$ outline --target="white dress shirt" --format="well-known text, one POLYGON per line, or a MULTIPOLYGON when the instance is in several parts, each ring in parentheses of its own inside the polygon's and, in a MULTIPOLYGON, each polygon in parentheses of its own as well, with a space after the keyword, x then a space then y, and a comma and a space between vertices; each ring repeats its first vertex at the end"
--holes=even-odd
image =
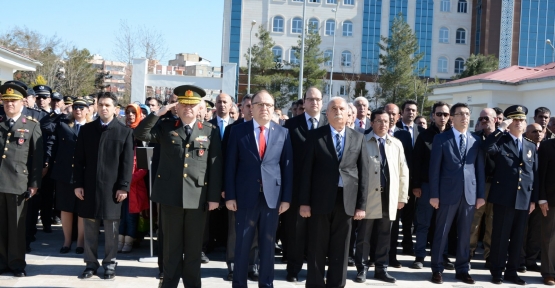
MULTIPOLYGON (((255 139, 257 147, 258 152, 260 150, 259 146, 260 128, 258 127, 262 126, 254 120, 254 117, 252 120, 253 122, 255 139)), ((268 146, 268 142, 270 126, 270 122, 266 123, 268 124, 262 125, 265 127, 264 131, 264 135, 266 143, 266 149, 268 146)))
MULTIPOLYGON (((452 129, 454 133, 455 138, 457 147, 460 153, 460 136, 462 133, 453 127, 452 129)), ((465 136, 464 140, 466 145, 466 149, 468 149, 468 141, 466 133, 464 133, 465 136)))
POLYGON ((307 125, 310 131, 311 130, 317 128, 319 124, 320 120, 320 114, 316 114, 318 115, 314 117, 311 116, 305 112, 304 113, 305 117, 307 124, 307 125), (316 121, 315 125, 317 126, 313 128, 312 125, 312 121, 311 123, 310 119, 313 118, 316 120, 316 121))

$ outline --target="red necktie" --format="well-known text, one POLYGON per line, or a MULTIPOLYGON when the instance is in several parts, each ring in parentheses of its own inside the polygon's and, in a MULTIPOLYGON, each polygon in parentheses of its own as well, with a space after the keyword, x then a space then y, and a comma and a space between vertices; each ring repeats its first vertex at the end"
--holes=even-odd
POLYGON ((360 119, 359 122, 360 128, 363 128, 363 123, 360 119))
POLYGON ((259 154, 261 159, 263 159, 266 148, 266 142, 264 132, 265 127, 263 126, 259 126, 260 130, 259 141, 259 154))

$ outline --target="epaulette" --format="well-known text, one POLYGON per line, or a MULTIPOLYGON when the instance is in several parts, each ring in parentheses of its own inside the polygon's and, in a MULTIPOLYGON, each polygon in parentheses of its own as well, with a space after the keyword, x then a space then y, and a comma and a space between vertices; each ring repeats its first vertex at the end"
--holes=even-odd
POLYGON ((26 116, 27 119, 34 122, 38 123, 39 121, 38 120, 33 118, 30 116, 26 116))
POLYGON ((50 118, 55 117, 56 117, 57 115, 59 115, 54 112, 52 112, 49 116, 50 118))
POLYGON ((40 112, 41 110, 38 109, 34 107, 27 107, 27 109, 28 109, 40 112))
POLYGON ((205 126, 213 129, 214 127, 214 125, 212 123, 205 121, 203 123, 204 127, 205 126))
POLYGON ((526 137, 522 137, 529 142, 534 144, 535 145, 537 144, 532 140, 526 137))

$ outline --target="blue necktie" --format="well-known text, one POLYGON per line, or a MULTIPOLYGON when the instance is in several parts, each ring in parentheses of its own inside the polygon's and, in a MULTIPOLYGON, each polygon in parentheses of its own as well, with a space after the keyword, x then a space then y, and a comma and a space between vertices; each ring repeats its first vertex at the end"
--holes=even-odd
POLYGON ((335 147, 337 155, 339 161, 341 161, 342 157, 342 153, 343 153, 342 149, 341 140, 342 138, 340 134, 336 134, 336 147, 335 147))
POLYGON ((460 154, 461 158, 463 161, 464 162, 466 151, 466 145, 465 136, 464 134, 460 134, 460 154))
POLYGON ((223 139, 225 128, 225 122, 222 118, 220 128, 220 133, 221 139, 223 139))

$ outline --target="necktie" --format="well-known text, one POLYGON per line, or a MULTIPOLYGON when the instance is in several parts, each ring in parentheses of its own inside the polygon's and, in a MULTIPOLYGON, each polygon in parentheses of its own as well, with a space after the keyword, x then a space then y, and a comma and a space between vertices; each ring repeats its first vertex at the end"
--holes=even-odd
POLYGON ((14 126, 15 122, 14 119, 10 119, 9 118, 8 123, 10 129, 14 126))
POLYGON ((187 136, 187 137, 191 137, 190 136, 192 132, 192 130, 190 126, 189 125, 185 125, 184 129, 187 136))
POLYGON ((342 144, 341 139, 342 141, 342 137, 339 133, 337 134, 336 135, 336 145, 335 147, 337 155, 339 161, 341 161, 342 157, 342 144))
POLYGON ((105 131, 106 131, 108 125, 106 124, 102 124, 102 129, 100 130, 105 131))
POLYGON ((261 159, 263 159, 265 153, 266 147, 266 141, 264 132, 265 128, 265 126, 259 126, 260 130, 259 141, 259 154, 261 159))
POLYGON ((220 134, 222 140, 223 138, 223 137, 226 125, 226 123, 222 118, 220 128, 220 134))
POLYGON ((360 128, 365 128, 363 126, 364 124, 360 119, 359 122, 360 128))
POLYGON ((315 129, 317 125, 316 120, 315 118, 309 118, 310 121, 312 125, 311 126, 310 130, 311 130, 315 129))
POLYGON ((385 140, 382 138, 378 138, 379 144, 379 148, 381 160, 381 168, 380 183, 382 187, 386 187, 387 183, 385 171, 385 168, 387 161, 385 150, 385 140))
POLYGON ((78 124, 75 125, 76 129, 76 133, 79 134, 81 124, 76 123, 78 124))
POLYGON ((516 138, 518 139, 515 139, 515 144, 517 148, 517 149, 519 152, 519 156, 520 158, 522 154, 522 150, 520 146, 520 139, 516 138))
POLYGON ((389 134, 390 136, 394 136, 393 130, 389 130, 389 134))
POLYGON ((464 161, 464 160, 466 152, 466 145, 465 136, 464 134, 460 134, 460 155, 462 160, 463 158, 463 163, 464 161))

